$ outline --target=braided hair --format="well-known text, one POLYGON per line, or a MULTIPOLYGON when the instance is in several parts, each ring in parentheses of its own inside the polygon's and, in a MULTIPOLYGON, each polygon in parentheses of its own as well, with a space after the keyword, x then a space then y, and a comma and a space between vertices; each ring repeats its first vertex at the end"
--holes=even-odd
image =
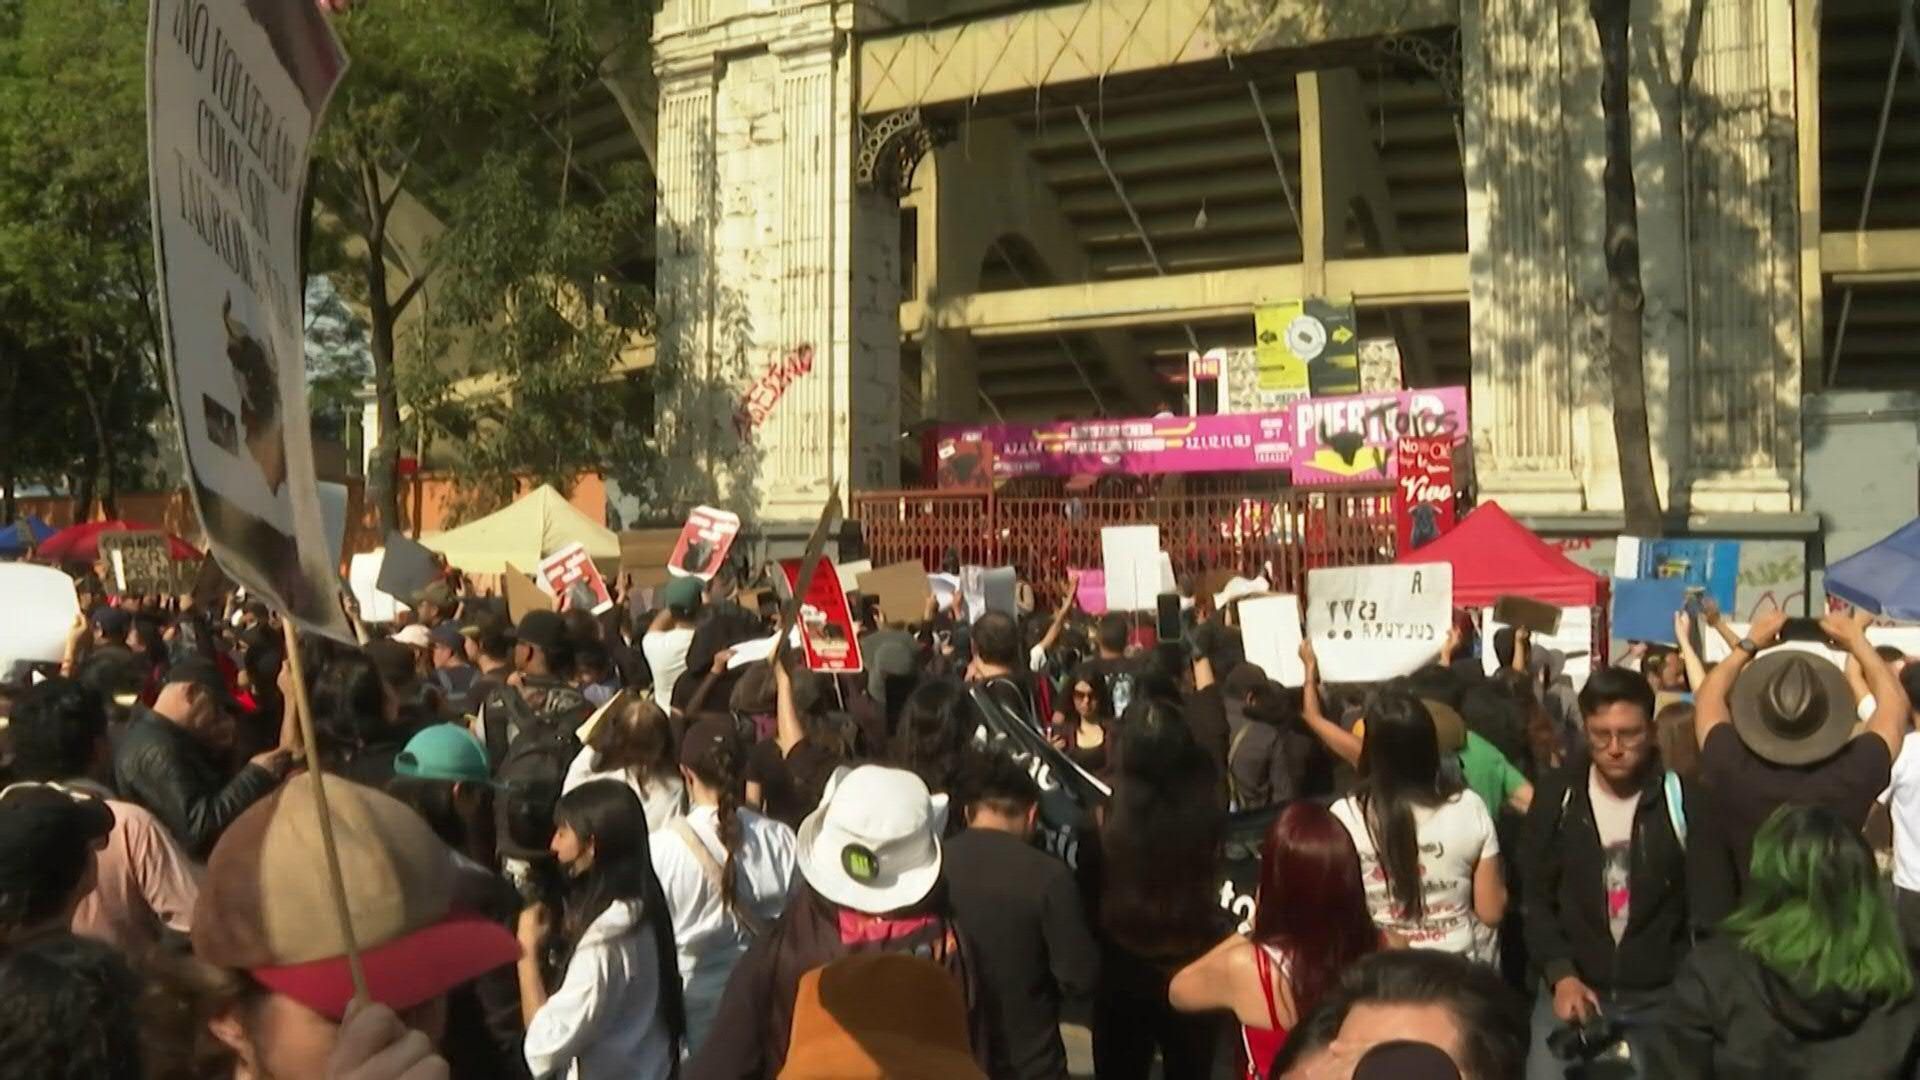
POLYGON ((745 833, 740 811, 744 796, 746 757, 743 744, 735 738, 712 743, 707 750, 685 766, 694 776, 717 793, 717 834, 726 854, 720 881, 722 905, 741 922, 751 921, 741 904, 735 874, 736 859, 745 833))

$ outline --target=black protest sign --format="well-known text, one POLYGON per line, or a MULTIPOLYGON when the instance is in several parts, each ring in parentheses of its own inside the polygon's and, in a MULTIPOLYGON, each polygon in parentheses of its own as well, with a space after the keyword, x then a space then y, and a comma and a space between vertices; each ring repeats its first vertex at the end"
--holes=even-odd
POLYGON ((411 605, 421 589, 441 578, 442 569, 436 553, 396 530, 386 536, 384 556, 376 582, 376 589, 411 605))
POLYGON ((101 560, 106 563, 116 589, 120 594, 139 595, 172 593, 176 591, 177 579, 170 555, 170 543, 166 534, 156 531, 101 532, 98 543, 101 560))
POLYGON ((1517 628, 1524 628, 1535 634, 1549 637, 1558 634, 1563 610, 1556 605, 1518 596, 1501 596, 1496 599, 1492 615, 1497 622, 1517 628))

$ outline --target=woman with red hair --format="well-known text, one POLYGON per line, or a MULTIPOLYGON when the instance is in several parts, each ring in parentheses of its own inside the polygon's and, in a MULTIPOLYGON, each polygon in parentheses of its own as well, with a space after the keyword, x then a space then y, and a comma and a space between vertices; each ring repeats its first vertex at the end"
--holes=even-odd
POLYGON ((1296 801, 1276 817, 1264 840, 1251 936, 1232 935, 1173 977, 1168 995, 1175 1008, 1187 1012, 1231 1010, 1241 1023, 1248 1080, 1265 1080, 1271 1063, 1299 1018, 1306 1015, 1349 965, 1387 944, 1369 914, 1357 850, 1346 828, 1323 806, 1296 801))

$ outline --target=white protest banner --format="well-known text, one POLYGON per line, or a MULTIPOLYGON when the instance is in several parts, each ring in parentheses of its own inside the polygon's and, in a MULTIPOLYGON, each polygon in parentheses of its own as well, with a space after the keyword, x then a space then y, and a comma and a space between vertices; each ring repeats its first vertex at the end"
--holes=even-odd
MULTIPOLYGON (((1593 670, 1591 609, 1583 606, 1560 608, 1559 630, 1553 635, 1533 634, 1532 641, 1536 646, 1554 650, 1564 658, 1563 672, 1576 690, 1583 687, 1593 670)), ((1498 669, 1498 659, 1493 644, 1494 635, 1507 627, 1489 613, 1481 630, 1483 671, 1490 676, 1498 669)))
POLYGON ((348 578, 349 588, 357 603, 360 617, 364 623, 391 623, 400 611, 409 609, 407 605, 377 587, 385 556, 384 548, 370 552, 355 554, 350 558, 348 578))
POLYGON ((1313 647, 1323 680, 1330 682, 1372 682, 1405 675, 1436 659, 1450 629, 1452 602, 1452 565, 1430 563, 1315 569, 1308 574, 1307 635, 1313 647))
POLYGON ((973 624, 987 611, 986 592, 986 582, 987 568, 978 566, 962 566, 959 578, 959 590, 966 606, 968 623, 973 624))
POLYGON ((1299 654, 1302 637, 1301 615, 1298 597, 1288 594, 1247 596, 1239 600, 1238 612, 1247 661, 1260 667, 1267 677, 1289 687, 1304 686, 1304 664, 1299 654))
POLYGON ((213 556, 228 576, 290 617, 298 626, 351 644, 356 638, 339 602, 336 564, 330 565, 311 447, 304 355, 302 240, 310 147, 326 104, 347 62, 317 5, 296 0, 151 0, 148 38, 148 134, 153 236, 168 382, 196 508, 213 556))
POLYGON ((0 563, 0 595, 6 598, 6 617, 0 620, 0 678, 4 678, 16 662, 58 662, 63 658, 66 641, 79 611, 74 582, 65 573, 55 568, 23 563, 0 563))
POLYGON ((568 600, 562 610, 581 608, 597 615, 611 609, 613 602, 609 589, 583 544, 576 541, 545 557, 539 564, 539 580, 554 597, 568 600))
POLYGON ((1159 593, 1174 591, 1169 560, 1163 567, 1158 525, 1106 526, 1101 531, 1106 606, 1109 611, 1129 612, 1154 609, 1159 593))

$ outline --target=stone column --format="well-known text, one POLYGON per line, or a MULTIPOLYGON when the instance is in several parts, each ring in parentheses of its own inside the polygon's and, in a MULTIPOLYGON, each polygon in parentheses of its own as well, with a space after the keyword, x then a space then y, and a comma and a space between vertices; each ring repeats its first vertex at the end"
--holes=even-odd
POLYGON ((1564 512, 1585 509, 1575 438, 1576 386, 1584 375, 1570 317, 1568 145, 1562 127, 1561 10, 1552 0, 1463 0, 1462 11, 1464 124, 1471 283, 1472 408, 1476 474, 1483 498, 1494 498, 1515 511, 1564 512))
POLYGON ((897 483, 899 370, 896 202, 855 192, 854 58, 851 33, 863 9, 835 0, 774 8, 747 0, 667 0, 655 39, 655 66, 661 85, 660 284, 663 380, 678 389, 665 396, 676 495, 689 501, 719 497, 775 532, 809 527, 833 481, 845 490, 897 483))

